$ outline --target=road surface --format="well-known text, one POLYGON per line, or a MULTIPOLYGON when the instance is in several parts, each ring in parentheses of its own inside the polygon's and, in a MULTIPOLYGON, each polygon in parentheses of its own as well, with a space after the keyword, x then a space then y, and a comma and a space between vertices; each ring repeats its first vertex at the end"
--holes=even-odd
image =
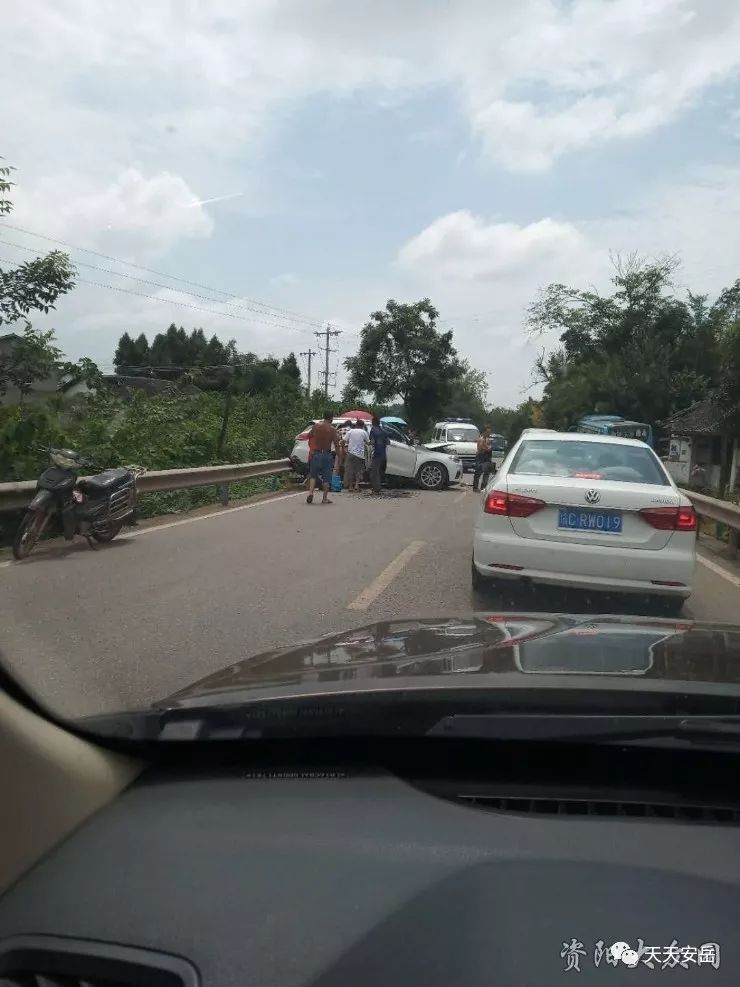
MULTIPOLYGON (((437 493, 404 490, 405 496, 336 495, 333 506, 307 505, 301 493, 126 531, 115 542, 91 552, 84 541, 41 546, 23 563, 0 562, 0 597, 3 617, 0 647, 4 662, 59 713, 72 716, 143 707, 224 666, 269 648, 293 644, 381 619, 426 615, 460 615, 479 610, 651 613, 647 602, 549 590, 500 594, 473 594, 470 582, 472 523, 480 501, 469 486, 437 493)), ((740 624, 740 574, 710 552, 697 567, 695 593, 683 611, 690 618, 740 624)))

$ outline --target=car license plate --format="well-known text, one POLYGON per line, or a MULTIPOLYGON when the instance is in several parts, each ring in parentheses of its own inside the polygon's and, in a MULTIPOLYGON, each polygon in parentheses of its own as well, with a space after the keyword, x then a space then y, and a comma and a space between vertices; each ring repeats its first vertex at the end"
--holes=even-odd
POLYGON ((563 529, 613 534, 621 534, 623 519, 621 513, 606 511, 583 510, 568 508, 559 508, 558 527, 563 529))

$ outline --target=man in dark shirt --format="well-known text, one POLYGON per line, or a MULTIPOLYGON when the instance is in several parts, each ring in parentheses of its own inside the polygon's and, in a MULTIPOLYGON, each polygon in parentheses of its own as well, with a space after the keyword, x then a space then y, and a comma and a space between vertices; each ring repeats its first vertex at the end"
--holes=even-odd
POLYGON ((332 445, 338 457, 339 453, 339 437, 336 429, 332 423, 333 417, 332 412, 326 411, 322 422, 315 425, 312 431, 314 450, 310 460, 310 468, 309 491, 306 501, 310 505, 313 501, 313 496, 317 481, 321 481, 323 492, 322 504, 332 503, 328 497, 333 469, 332 452, 332 445))
POLYGON ((386 466, 386 449, 390 442, 389 436, 381 426, 379 416, 373 416, 369 437, 372 448, 372 457, 369 472, 374 495, 380 495, 381 491, 382 476, 386 466))

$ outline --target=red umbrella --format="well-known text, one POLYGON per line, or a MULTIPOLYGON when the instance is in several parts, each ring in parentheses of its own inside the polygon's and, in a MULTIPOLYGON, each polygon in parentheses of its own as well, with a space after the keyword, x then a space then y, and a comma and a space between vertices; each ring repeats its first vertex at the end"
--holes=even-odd
POLYGON ((371 421, 373 416, 366 411, 358 410, 351 410, 343 413, 340 417, 345 418, 358 419, 366 421, 371 421))

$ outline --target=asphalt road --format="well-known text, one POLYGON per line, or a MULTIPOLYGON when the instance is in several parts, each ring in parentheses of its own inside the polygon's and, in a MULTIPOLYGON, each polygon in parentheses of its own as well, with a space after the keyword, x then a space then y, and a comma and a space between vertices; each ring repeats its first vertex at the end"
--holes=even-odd
MULTIPOLYGON (((652 613, 646 600, 547 590, 473 594, 470 582, 472 522, 480 501, 468 486, 439 493, 404 491, 405 496, 336 495, 333 506, 307 505, 301 493, 130 530, 111 543, 92 552, 84 542, 41 546, 23 563, 0 562, 0 653, 4 662, 37 694, 62 714, 72 716, 144 706, 220 668, 266 649, 293 644, 377 620, 424 615, 460 615, 480 610, 652 613)), ((740 624, 740 572, 703 548, 693 595, 683 612, 689 618, 740 624)))

